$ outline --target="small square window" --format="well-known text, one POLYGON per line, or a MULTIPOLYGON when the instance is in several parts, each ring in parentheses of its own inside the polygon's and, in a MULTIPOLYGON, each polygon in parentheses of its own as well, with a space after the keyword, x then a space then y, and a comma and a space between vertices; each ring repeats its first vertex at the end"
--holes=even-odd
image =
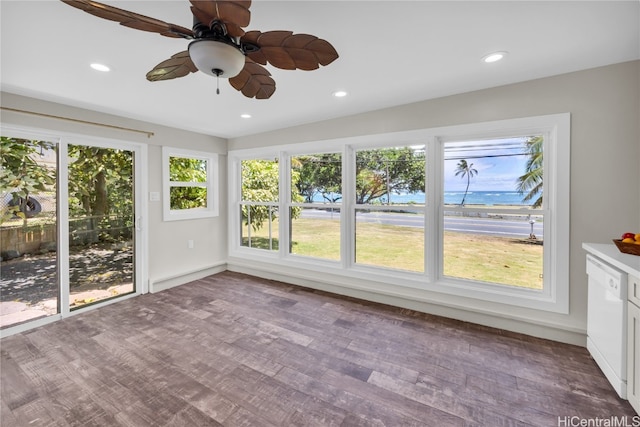
POLYGON ((219 216, 217 183, 218 167, 218 158, 217 154, 167 147, 163 147, 163 221, 204 218, 219 216))

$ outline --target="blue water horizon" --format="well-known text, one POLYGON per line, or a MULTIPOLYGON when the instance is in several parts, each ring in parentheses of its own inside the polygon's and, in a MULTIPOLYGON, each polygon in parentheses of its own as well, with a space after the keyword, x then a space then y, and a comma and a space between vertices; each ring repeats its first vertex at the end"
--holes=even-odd
MULTIPOLYGON (((465 205, 486 205, 490 206, 501 205, 529 205, 532 203, 522 202, 525 195, 511 190, 509 191, 502 191, 490 190, 488 191, 469 191, 466 196, 465 201, 465 205)), ((464 191, 453 191, 444 193, 444 203, 458 205, 461 203, 464 196, 464 191)), ((392 196, 392 203, 393 201, 393 194, 392 196)))
MULTIPOLYGON (((486 191, 469 191, 466 196, 465 205, 484 205, 488 206, 507 205, 530 206, 532 202, 522 202, 525 195, 514 191, 506 191, 488 190, 486 191)), ((410 194, 396 194, 392 193, 390 199, 392 204, 425 204, 425 193, 419 192, 410 194)), ((460 205, 464 196, 464 191, 449 191, 444 193, 444 203, 448 205, 460 205)), ((323 202, 325 201, 319 193, 314 198, 314 202, 323 202)), ((376 200, 376 202, 386 204, 388 201, 386 196, 376 200)))

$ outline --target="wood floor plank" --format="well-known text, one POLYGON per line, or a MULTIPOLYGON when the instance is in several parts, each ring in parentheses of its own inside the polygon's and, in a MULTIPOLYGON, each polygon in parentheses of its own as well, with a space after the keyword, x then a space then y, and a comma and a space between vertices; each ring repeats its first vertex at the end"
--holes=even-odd
POLYGON ((526 426, 557 425, 558 417, 577 416, 586 419, 635 415, 628 402, 619 399, 586 349, 495 329, 230 272, 225 272, 155 294, 149 293, 0 340, 0 420, 9 426, 278 426, 526 426))
POLYGON ((458 426, 463 425, 464 419, 457 414, 453 414, 436 407, 424 404, 420 399, 411 399, 386 387, 382 387, 372 381, 375 376, 375 371, 366 383, 334 371, 328 370, 322 379, 333 387, 346 390, 352 394, 361 398, 360 404, 356 407, 355 412, 366 416, 372 412, 374 408, 386 408, 389 415, 381 417, 386 425, 392 425, 396 416, 390 416, 397 412, 406 417, 423 422, 424 425, 443 426, 458 426))
POLYGON ((6 412, 4 407, 0 407, 0 419, 3 426, 6 422, 9 426, 67 426, 70 425, 65 421, 66 409, 61 408, 49 397, 40 398, 18 408, 6 412))
POLYGON ((10 411, 37 399, 39 395, 34 384, 33 384, 17 362, 11 358, 11 356, 2 350, 2 363, 1 367, 2 373, 2 380, 0 383, 0 390, 2 398, 3 406, 6 406, 10 411))
POLYGON ((320 400, 311 398, 305 401, 304 408, 296 410, 285 420, 284 424, 289 426, 306 427, 319 427, 323 426, 332 427, 338 427, 342 425, 347 415, 347 411, 341 410, 320 400))

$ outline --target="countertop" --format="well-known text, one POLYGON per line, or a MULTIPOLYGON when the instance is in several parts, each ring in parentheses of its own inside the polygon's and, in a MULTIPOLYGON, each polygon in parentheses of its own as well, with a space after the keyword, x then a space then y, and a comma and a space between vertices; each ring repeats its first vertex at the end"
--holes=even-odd
POLYGON ((590 243, 583 243, 582 246, 586 251, 596 256, 611 265, 623 271, 636 277, 640 277, 640 256, 631 255, 620 252, 614 244, 590 243))

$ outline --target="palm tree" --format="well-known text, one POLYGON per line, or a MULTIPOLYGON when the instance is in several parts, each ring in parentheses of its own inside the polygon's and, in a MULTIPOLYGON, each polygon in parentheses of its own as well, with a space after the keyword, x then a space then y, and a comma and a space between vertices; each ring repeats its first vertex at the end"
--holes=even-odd
POLYGON ((464 195, 460 206, 464 206, 465 201, 468 190, 470 183, 470 178, 478 174, 478 171, 472 167, 473 163, 468 164, 466 160, 462 158, 457 165, 456 168, 455 176, 461 175, 461 178, 467 177, 467 183, 464 195))
POLYGON ((525 143, 525 147, 526 153, 529 157, 525 167, 525 173, 517 179, 517 190, 521 195, 527 192, 526 196, 523 198, 523 202, 528 202, 535 199, 531 207, 536 208, 541 207, 543 202, 543 136, 535 136, 528 139, 525 143))

